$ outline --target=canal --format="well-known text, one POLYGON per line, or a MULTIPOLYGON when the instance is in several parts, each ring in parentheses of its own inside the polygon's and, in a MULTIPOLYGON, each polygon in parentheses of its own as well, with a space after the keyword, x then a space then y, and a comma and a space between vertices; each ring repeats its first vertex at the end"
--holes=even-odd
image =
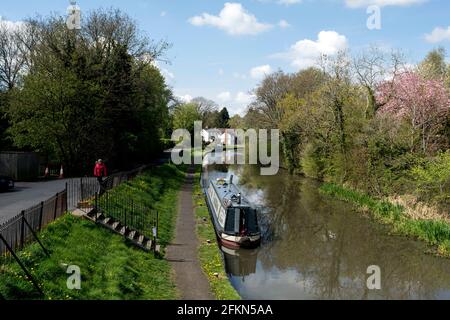
POLYGON ((243 299, 450 299, 450 260, 436 257, 426 253, 428 248, 421 242, 401 237, 389 235, 389 230, 357 211, 351 205, 321 194, 318 190, 318 182, 281 171, 275 176, 261 176, 258 167, 247 165, 208 165, 204 167, 203 180, 234 176, 234 180, 248 199, 261 208, 259 218, 263 236, 261 248, 254 250, 230 250, 222 248, 228 275, 231 282, 243 299), (368 276, 367 269, 373 265, 379 266, 381 270, 381 290, 369 290, 366 284, 368 276))

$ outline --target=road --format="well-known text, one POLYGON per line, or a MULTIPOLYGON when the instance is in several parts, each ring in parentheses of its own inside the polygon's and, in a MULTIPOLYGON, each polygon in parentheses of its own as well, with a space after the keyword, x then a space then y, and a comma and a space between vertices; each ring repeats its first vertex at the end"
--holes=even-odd
POLYGON ((0 224, 15 216, 24 210, 50 198, 57 193, 65 189, 66 180, 53 180, 55 181, 39 182, 17 182, 15 190, 8 192, 0 193, 0 224))

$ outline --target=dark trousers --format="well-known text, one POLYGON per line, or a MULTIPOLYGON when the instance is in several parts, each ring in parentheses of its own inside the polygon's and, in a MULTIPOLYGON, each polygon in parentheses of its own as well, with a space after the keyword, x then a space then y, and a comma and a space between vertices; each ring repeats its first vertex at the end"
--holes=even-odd
POLYGON ((97 177, 97 180, 99 185, 98 189, 98 193, 99 195, 103 195, 105 193, 105 189, 104 184, 103 177, 97 177))

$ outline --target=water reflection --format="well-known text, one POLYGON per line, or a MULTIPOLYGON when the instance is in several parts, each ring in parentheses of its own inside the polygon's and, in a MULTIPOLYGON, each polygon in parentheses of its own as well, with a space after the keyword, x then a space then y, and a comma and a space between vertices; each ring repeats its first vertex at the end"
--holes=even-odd
POLYGON ((358 213, 348 204, 334 200, 320 194, 315 181, 294 176, 281 172, 276 176, 260 176, 258 167, 251 166, 206 166, 204 179, 235 175, 235 180, 249 200, 264 208, 259 218, 263 234, 262 247, 255 251, 242 250, 233 252, 224 252, 225 264, 232 284, 245 299, 450 299, 450 260, 435 257, 425 254, 426 246, 420 242, 400 237, 390 236, 385 228, 358 213), (367 277, 366 270, 371 265, 377 265, 381 267, 382 290, 368 290, 366 285, 367 277))

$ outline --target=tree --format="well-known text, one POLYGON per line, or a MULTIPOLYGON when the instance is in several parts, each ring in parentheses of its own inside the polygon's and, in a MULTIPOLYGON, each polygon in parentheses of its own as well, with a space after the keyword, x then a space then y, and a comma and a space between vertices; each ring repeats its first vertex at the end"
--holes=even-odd
POLYGON ((202 121, 202 116, 198 109, 197 105, 193 103, 186 104, 180 105, 175 108, 173 115, 173 130, 180 129, 184 129, 188 130, 192 134, 194 131, 194 121, 202 121))
POLYGON ((18 36, 19 29, 21 28, 21 24, 12 24, 0 19, 0 90, 11 90, 19 84, 24 71, 26 58, 23 53, 23 45, 18 36))
POLYGON ((255 91, 256 98, 256 102, 252 108, 260 111, 267 128, 277 128, 282 118, 282 109, 277 107, 278 102, 284 98, 290 91, 291 87, 291 76, 286 74, 281 71, 278 71, 266 77, 255 91))
POLYGON ((371 47, 362 53, 362 55, 354 59, 353 66, 359 84, 365 89, 367 98, 366 117, 370 118, 374 117, 378 109, 382 107, 376 97, 376 91, 379 85, 388 77, 395 79, 400 73, 404 71, 404 67, 403 58, 401 54, 397 52, 393 52, 389 55, 377 47, 371 47))
POLYGON ((228 123, 229 123, 229 127, 233 129, 243 129, 245 125, 244 123, 244 119, 239 115, 237 114, 232 117, 231 118, 228 123))
POLYGON ((125 14, 117 10, 98 10, 88 15, 81 30, 67 30, 64 17, 53 16, 45 19, 32 19, 27 22, 20 39, 35 39, 26 43, 31 52, 26 55, 27 73, 24 77, 23 86, 13 89, 9 112, 12 126, 9 131, 16 145, 22 148, 30 148, 65 164, 68 174, 88 173, 93 162, 100 157, 106 159, 112 168, 123 169, 148 161, 154 152, 158 152, 161 145, 160 138, 166 133, 168 125, 168 103, 172 95, 158 69, 153 66, 153 60, 159 57, 166 46, 161 43, 156 45, 138 31, 137 25, 125 14))
POLYGON ((445 61, 446 57, 446 52, 444 48, 440 47, 429 52, 425 59, 419 64, 418 69, 419 74, 425 79, 434 80, 445 80, 447 77, 448 67, 445 61))
POLYGON ((229 124, 230 117, 227 109, 225 108, 224 108, 219 112, 218 123, 218 127, 221 128, 228 128, 230 127, 229 124))
POLYGON ((390 115, 399 121, 406 120, 409 122, 411 130, 410 139, 410 145, 411 151, 421 150, 424 154, 434 151, 438 148, 441 138, 438 134, 442 129, 446 122, 450 111, 450 96, 442 81, 425 79, 416 72, 405 72, 396 79, 385 83, 380 86, 377 99, 385 106, 378 111, 382 114, 386 114, 390 115))

